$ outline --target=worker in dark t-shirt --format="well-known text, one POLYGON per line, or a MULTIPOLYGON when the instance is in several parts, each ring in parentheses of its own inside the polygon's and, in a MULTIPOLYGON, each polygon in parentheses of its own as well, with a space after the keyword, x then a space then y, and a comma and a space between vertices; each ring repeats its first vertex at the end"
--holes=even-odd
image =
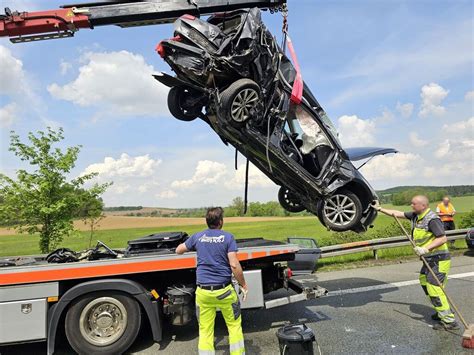
POLYGON ((245 301, 248 290, 240 263, 237 257, 237 245, 233 235, 222 230, 223 224, 223 208, 217 207, 208 209, 206 216, 206 221, 209 228, 190 237, 176 249, 176 253, 181 254, 188 251, 197 251, 197 259, 196 282, 197 286, 196 295, 196 310, 199 326, 199 336, 198 351, 199 355, 210 355, 215 354, 214 345, 214 327, 217 308, 221 311, 229 332, 229 346, 231 355, 245 354, 244 340, 241 323, 240 302, 231 280, 233 274, 239 284, 245 301))
MULTIPOLYGON (((442 222, 437 214, 430 210, 428 198, 425 196, 420 195, 413 197, 411 203, 412 211, 408 212, 386 209, 377 204, 372 206, 378 211, 390 216, 394 216, 398 218, 405 218, 411 221, 412 229, 412 237, 416 245, 414 249, 415 253, 419 256, 423 256, 435 273, 441 283, 445 285, 447 281, 447 277, 450 267, 450 255, 447 244, 447 239, 442 222)), ((425 293, 429 298, 436 312, 431 318, 439 322, 432 328, 438 330, 454 330, 459 328, 445 295, 425 266, 423 265, 420 272, 420 283, 425 293)))

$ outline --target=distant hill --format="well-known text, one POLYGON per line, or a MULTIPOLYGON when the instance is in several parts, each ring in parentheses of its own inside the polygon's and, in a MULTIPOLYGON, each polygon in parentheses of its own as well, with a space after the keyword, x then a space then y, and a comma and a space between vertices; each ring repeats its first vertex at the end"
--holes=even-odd
POLYGON ((399 186, 383 190, 379 190, 377 193, 382 203, 393 203, 399 205, 406 204, 406 200, 410 195, 417 194, 426 194, 430 199, 435 200, 441 199, 444 195, 448 195, 452 197, 474 195, 474 185, 457 185, 455 186, 399 186))

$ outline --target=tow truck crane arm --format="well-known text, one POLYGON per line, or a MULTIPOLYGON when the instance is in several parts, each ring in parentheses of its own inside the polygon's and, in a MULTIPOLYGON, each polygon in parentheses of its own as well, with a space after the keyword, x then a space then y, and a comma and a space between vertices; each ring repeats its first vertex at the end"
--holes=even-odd
POLYGON ((0 37, 9 37, 11 42, 15 43, 72 37, 77 30, 87 28, 92 29, 97 26, 114 25, 125 27, 152 25, 172 22, 183 15, 188 14, 198 17, 218 12, 224 12, 242 8, 256 7, 273 11, 281 10, 287 0, 151 0, 147 1, 133 0, 126 1, 113 1, 64 5, 59 9, 35 12, 24 12, 12 11, 8 8, 5 9, 5 14, 0 16, 0 37))

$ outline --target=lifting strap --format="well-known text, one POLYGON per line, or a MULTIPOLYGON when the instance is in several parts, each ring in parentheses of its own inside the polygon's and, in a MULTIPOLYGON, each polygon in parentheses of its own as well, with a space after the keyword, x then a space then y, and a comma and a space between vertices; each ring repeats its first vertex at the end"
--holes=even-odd
POLYGON ((296 71, 296 73, 294 81, 290 100, 295 104, 299 105, 302 100, 303 89, 304 83, 302 77, 300 68, 295 49, 288 33, 288 9, 285 3, 282 13, 283 17, 283 24, 282 28, 283 36, 283 41, 282 45, 283 53, 286 53, 286 49, 287 47, 296 71))

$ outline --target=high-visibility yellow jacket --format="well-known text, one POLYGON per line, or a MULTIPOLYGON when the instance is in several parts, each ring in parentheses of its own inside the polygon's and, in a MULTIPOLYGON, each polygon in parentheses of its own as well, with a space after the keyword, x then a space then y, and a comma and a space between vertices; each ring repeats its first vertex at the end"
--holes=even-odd
MULTIPOLYGON (((429 208, 421 214, 413 218, 412 223, 412 233, 413 239, 416 245, 420 247, 425 247, 434 241, 436 237, 429 229, 429 224, 431 220, 435 219, 439 219, 438 215, 432 211, 429 208)), ((438 255, 449 258, 449 252, 447 242, 435 248, 430 250, 429 254, 425 254, 425 257, 429 257, 431 256, 438 255)))
MULTIPOLYGON (((437 212, 443 214, 450 214, 454 212, 455 212, 454 206, 450 203, 449 202, 448 206, 445 206, 444 203, 440 203, 437 207, 437 212)), ((441 220, 444 222, 449 222, 454 220, 452 216, 440 216, 441 220)))

